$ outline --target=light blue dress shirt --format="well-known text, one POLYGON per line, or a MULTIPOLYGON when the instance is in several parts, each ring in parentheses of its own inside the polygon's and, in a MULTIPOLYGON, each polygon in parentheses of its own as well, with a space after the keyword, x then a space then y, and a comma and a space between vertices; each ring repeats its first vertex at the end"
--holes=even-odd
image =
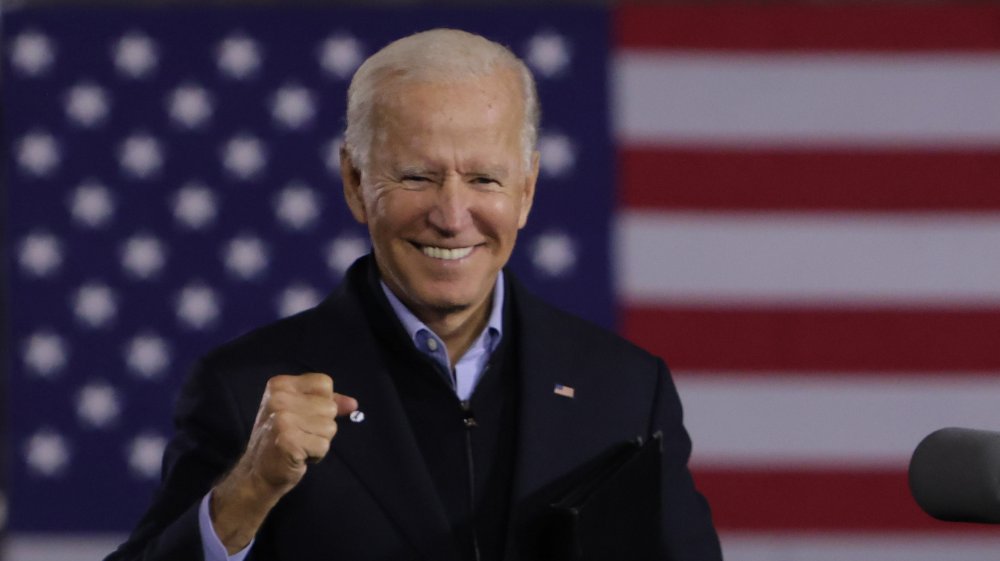
POLYGON ((418 350, 429 356, 441 366, 444 372, 450 373, 450 383, 460 400, 468 402, 502 336, 502 321, 504 296, 503 271, 498 274, 494 288, 491 312, 486 327, 452 369, 447 350, 442 340, 407 308, 383 282, 381 286, 393 310, 418 350))
MULTIPOLYGON (((440 337, 414 315, 382 281, 381 286, 394 312, 418 350, 435 360, 450 377, 449 381, 458 398, 463 401, 469 400, 484 372, 491 356, 499 344, 502 337, 504 294, 503 272, 499 271, 494 287, 491 312, 486 326, 467 351, 452 368, 446 347, 440 337)), ((253 544, 253 540, 243 549, 230 556, 214 530, 211 520, 209 507, 211 495, 210 491, 202 500, 199 509, 199 526, 205 561, 244 561, 253 544)))

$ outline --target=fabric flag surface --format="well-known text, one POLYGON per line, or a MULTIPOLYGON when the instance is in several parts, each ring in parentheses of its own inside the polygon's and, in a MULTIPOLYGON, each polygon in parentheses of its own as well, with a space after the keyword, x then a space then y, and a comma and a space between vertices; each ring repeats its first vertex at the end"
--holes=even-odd
MULTIPOLYGON (((535 71, 545 116, 540 138, 541 180, 530 223, 521 233, 512 265, 522 280, 546 299, 610 328, 615 324, 608 256, 614 153, 608 126, 607 75, 610 23, 606 10, 304 9, 63 9, 14 11, 5 15, 3 40, 7 234, 6 284, 9 288, 9 391, 11 536, 36 536, 31 543, 46 548, 58 533, 124 533, 136 523, 158 480, 174 399, 184 376, 199 355, 244 331, 314 305, 334 287, 353 260, 368 250, 367 235, 345 209, 339 177, 339 154, 347 81, 363 59, 391 40, 424 28, 451 27, 484 33, 513 48, 535 71)), ((81 559, 77 545, 69 542, 70 559, 81 559)), ((10 557, 54 558, 38 552, 10 557)))
POLYGON ((8 313, 10 531, 49 546, 60 535, 121 534, 133 524, 155 486, 175 392, 197 355, 250 327, 295 312, 320 300, 367 243, 342 204, 336 169, 346 81, 363 58, 394 37, 440 25, 479 31, 512 47, 537 74, 544 112, 539 197, 512 263, 521 278, 546 299, 622 333, 665 359, 674 371, 695 445, 692 465, 698 485, 709 498, 728 560, 972 560, 995 558, 1000 539, 991 528, 938 523, 919 512, 906 490, 905 463, 922 435, 948 425, 1000 430, 1000 156, 1000 10, 990 7, 630 7, 610 11, 573 8, 472 10, 436 9, 21 10, 5 14, 2 42, 8 313))
POLYGON ((730 559, 838 559, 923 560, 996 558, 997 530, 937 522, 921 513, 908 494, 906 471, 909 456, 923 436, 946 425, 1000 430, 1000 82, 1000 11, 993 7, 849 7, 630 7, 617 12, 612 117, 620 153, 619 210, 613 251, 625 335, 668 359, 676 375, 695 446, 693 465, 697 482, 709 498, 730 559))

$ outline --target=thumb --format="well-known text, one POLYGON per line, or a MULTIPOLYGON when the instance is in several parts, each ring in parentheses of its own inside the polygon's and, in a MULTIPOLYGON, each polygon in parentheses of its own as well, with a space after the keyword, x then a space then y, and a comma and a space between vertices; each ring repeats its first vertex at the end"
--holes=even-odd
POLYGON ((358 401, 354 398, 346 395, 334 393, 334 400, 337 406, 338 410, 337 416, 339 417, 347 415, 357 410, 359 406, 358 401))

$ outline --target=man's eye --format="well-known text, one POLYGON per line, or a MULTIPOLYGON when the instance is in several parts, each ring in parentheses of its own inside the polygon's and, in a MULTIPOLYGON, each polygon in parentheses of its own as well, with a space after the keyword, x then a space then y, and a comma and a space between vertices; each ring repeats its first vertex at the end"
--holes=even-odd
POLYGON ((472 183, 479 185, 489 185, 494 184, 499 185, 498 181, 490 177, 484 176, 473 178, 472 183))
POLYGON ((402 181, 407 182, 425 182, 430 179, 424 176, 414 175, 406 175, 402 177, 402 181))

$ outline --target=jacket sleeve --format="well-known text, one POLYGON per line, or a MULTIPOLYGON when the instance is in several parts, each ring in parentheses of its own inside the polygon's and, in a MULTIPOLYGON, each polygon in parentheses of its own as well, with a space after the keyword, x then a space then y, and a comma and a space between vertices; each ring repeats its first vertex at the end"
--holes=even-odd
POLYGON ((175 413, 175 435, 168 445, 164 455, 161 483, 151 505, 125 543, 104 561, 203 560, 203 552, 198 519, 199 503, 214 484, 237 460, 245 447, 249 430, 245 412, 240 411, 237 401, 215 372, 203 361, 194 371, 183 387, 175 413))
POLYGON ((657 390, 654 402, 650 435, 661 430, 663 435, 663 449, 661 496, 664 549, 670 561, 713 561, 722 559, 720 544, 711 517, 710 509, 706 500, 696 489, 688 465, 691 449, 691 441, 684 427, 681 402, 671 376, 664 363, 658 359, 657 390))

